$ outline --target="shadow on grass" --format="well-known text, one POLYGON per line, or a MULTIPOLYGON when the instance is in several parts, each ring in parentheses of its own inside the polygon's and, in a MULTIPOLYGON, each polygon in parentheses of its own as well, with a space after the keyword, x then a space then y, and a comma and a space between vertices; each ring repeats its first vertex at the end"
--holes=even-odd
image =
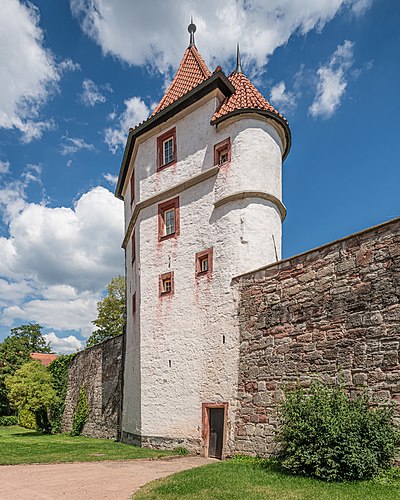
POLYGON ((22 437, 27 438, 31 438, 40 437, 51 436, 51 434, 49 434, 43 433, 39 431, 31 431, 33 432, 22 433, 24 432, 18 433, 19 432, 14 433, 10 433, 10 436, 22 437))

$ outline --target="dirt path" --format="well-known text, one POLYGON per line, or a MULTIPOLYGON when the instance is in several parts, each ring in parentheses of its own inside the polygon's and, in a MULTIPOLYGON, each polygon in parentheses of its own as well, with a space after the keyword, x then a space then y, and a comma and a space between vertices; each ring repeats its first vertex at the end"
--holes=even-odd
POLYGON ((213 460, 196 457, 184 457, 171 459, 149 460, 113 461, 58 464, 45 464, 0 466, 0 500, 57 500, 61 499, 70 500, 125 500, 147 482, 181 471, 214 462, 213 460))

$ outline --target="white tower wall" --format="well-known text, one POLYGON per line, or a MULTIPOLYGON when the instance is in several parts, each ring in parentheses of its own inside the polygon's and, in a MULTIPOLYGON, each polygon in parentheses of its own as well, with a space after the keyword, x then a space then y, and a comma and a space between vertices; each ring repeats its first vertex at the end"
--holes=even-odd
MULTIPOLYGON (((281 201, 282 145, 277 131, 266 118, 242 115, 220 126, 219 131, 209 123, 218 102, 215 96, 194 106, 190 113, 175 117, 141 143, 134 159, 136 186, 135 204, 150 201, 138 214, 135 224, 137 248, 135 264, 130 266, 131 238, 127 238, 126 256, 128 301, 127 316, 127 335, 124 388, 123 434, 126 439, 161 447, 184 445, 199 452, 202 442, 202 403, 228 403, 226 450, 229 449, 235 409, 238 374, 238 332, 231 281, 234 276, 263 266, 281 257, 281 223, 285 211, 281 201), (180 235, 158 242, 158 203, 167 200, 162 194, 167 189, 176 189, 172 197, 179 196, 180 216, 180 235), (158 173, 156 167, 156 136, 176 125, 178 162, 158 173), (214 145, 227 138, 231 141, 231 161, 202 180, 197 176, 213 169, 214 145), (213 271, 211 276, 195 276, 195 253, 213 247, 213 271), (159 274, 174 271, 174 295, 159 297, 159 274), (132 311, 132 293, 137 296, 136 315, 132 311)), ((127 231, 133 212, 127 187, 125 193, 127 231)))

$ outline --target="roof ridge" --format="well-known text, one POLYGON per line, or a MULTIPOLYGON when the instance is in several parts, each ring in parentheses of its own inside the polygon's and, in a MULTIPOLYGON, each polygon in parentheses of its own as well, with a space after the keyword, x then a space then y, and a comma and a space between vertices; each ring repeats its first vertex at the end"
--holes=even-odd
POLYGON ((168 87, 164 95, 154 110, 151 116, 153 116, 160 111, 178 99, 211 76, 211 72, 208 68, 205 62, 198 51, 195 45, 191 45, 186 50, 176 73, 172 81, 168 87), (189 60, 192 56, 194 62, 189 60))

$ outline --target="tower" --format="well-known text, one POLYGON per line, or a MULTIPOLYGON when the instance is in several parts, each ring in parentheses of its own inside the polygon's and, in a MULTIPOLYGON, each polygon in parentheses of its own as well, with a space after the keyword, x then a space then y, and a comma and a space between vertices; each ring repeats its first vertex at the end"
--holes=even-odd
POLYGON ((124 239, 127 285, 127 317, 122 428, 122 439, 136 444, 166 448, 181 446, 219 458, 235 449, 234 425, 238 371, 238 330, 235 311, 235 298, 231 283, 233 277, 278 260, 281 254, 281 227, 286 211, 281 199, 281 165, 290 148, 290 131, 286 120, 260 93, 242 72, 238 48, 236 70, 227 77, 219 66, 212 74, 196 48, 194 37, 196 28, 193 22, 189 25, 190 41, 174 79, 149 119, 129 132, 115 195, 124 200, 126 233, 124 239))

